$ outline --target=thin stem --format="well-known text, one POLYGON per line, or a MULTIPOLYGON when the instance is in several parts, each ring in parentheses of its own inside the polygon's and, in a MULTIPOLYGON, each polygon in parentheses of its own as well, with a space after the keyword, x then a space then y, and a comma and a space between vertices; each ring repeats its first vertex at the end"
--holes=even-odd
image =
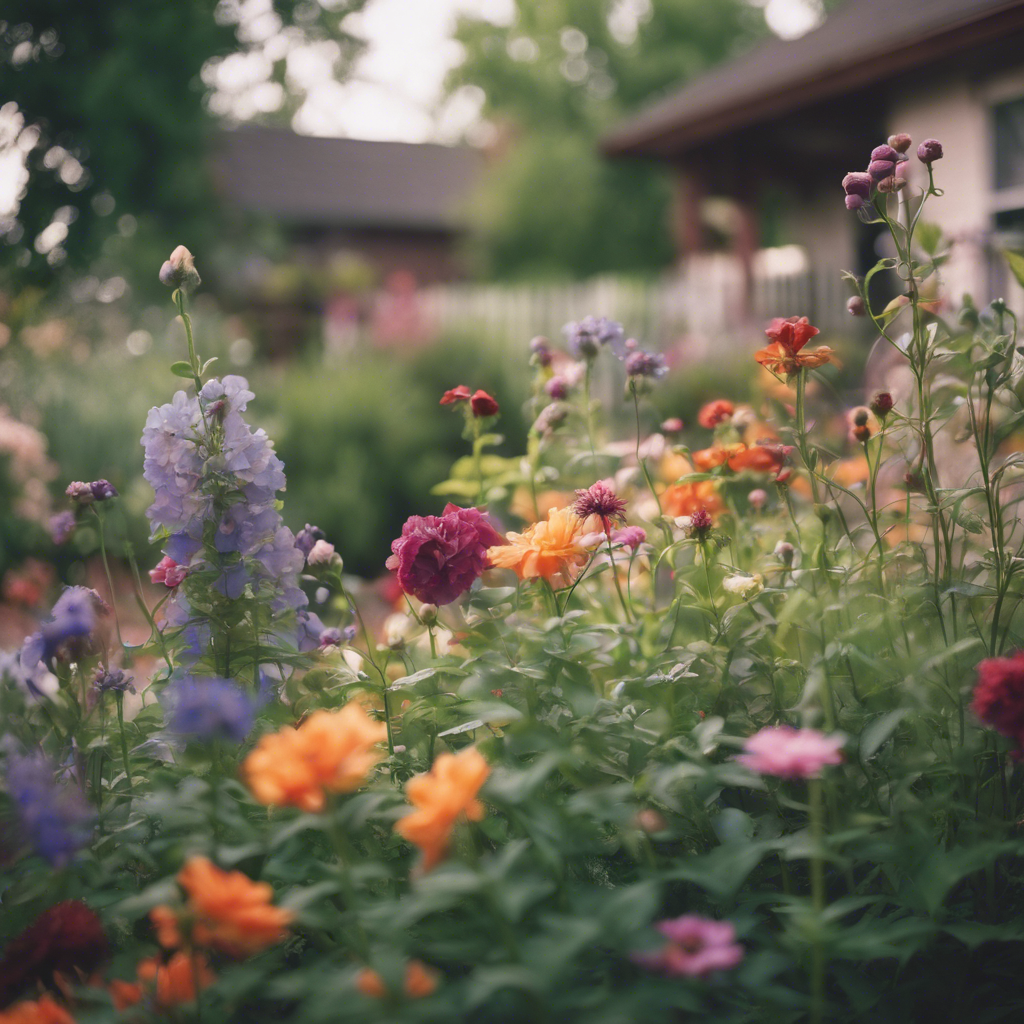
POLYGON ((809 820, 812 842, 810 867, 812 903, 815 915, 815 924, 811 952, 811 1024, 821 1024, 824 1018, 825 974, 825 953, 821 937, 822 916, 825 906, 824 861, 822 855, 822 802, 821 779, 811 777, 808 781, 809 811, 809 820))
POLYGON ((116 691, 116 699, 117 715, 121 749, 123 760, 125 773, 128 785, 129 791, 133 792, 133 786, 128 748, 125 732, 123 709, 123 703, 124 695, 122 691, 116 691))

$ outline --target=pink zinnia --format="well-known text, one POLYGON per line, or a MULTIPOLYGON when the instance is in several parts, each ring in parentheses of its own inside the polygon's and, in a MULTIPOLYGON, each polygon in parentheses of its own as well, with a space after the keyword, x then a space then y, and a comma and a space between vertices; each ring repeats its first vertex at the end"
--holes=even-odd
POLYGON ((794 729, 787 726, 765 727, 745 741, 744 748, 746 753, 737 756, 736 760, 757 773, 777 776, 783 778, 815 778, 824 766, 840 764, 842 760, 841 749, 844 743, 844 737, 837 735, 828 736, 814 729, 794 729))
POLYGON ((685 915, 678 918, 660 922, 656 927, 668 941, 658 952, 633 954, 634 961, 645 967, 675 976, 702 977, 715 971, 732 969, 744 958, 744 947, 736 942, 735 928, 732 924, 695 915, 685 915))
POLYGON ((165 556, 154 569, 149 571, 149 577, 154 584, 163 584, 169 588, 177 587, 188 574, 188 568, 178 563, 169 556, 165 556))
POLYGON ((401 537, 392 542, 392 554, 386 562, 387 567, 397 572, 398 581, 403 591, 429 604, 442 605, 450 603, 467 590, 488 565, 487 548, 505 543, 504 539, 494 528, 488 516, 475 508, 461 508, 449 502, 441 516, 412 516, 404 524, 401 537))

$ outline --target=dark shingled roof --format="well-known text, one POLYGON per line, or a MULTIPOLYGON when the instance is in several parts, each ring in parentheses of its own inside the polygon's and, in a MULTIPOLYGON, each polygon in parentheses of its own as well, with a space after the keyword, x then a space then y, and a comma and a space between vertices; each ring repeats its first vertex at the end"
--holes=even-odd
POLYGON ((213 171, 219 190, 226 199, 245 210, 274 217, 296 225, 392 228, 456 231, 463 227, 462 205, 482 170, 483 157, 480 151, 465 147, 303 136, 286 129, 246 126, 221 133, 214 146, 213 171))
POLYGON ((849 0, 818 28, 794 41, 772 38, 655 103, 606 137, 602 147, 607 154, 671 156, 735 130, 841 93, 860 88, 894 74, 1024 29, 1024 0, 849 0))

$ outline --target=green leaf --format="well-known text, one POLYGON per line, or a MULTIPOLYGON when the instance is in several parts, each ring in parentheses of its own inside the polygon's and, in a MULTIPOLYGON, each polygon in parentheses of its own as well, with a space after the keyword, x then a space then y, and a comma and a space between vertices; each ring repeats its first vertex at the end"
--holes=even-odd
POLYGON ((192 379, 194 375, 192 367, 190 363, 186 361, 177 361, 171 365, 170 369, 173 374, 180 377, 188 379, 192 379))
POLYGON ((880 716, 865 727, 860 737, 859 750, 861 759, 867 761, 873 756, 895 731, 904 717, 909 713, 909 709, 902 708, 884 714, 880 716))
POLYGON ((918 222, 914 235, 921 248, 930 255, 934 256, 937 251, 942 239, 942 230, 938 225, 928 222, 918 222))
POLYGON ((1002 252, 1007 265, 1019 284, 1024 285, 1024 254, 1019 253, 1011 250, 1003 250, 1002 252))

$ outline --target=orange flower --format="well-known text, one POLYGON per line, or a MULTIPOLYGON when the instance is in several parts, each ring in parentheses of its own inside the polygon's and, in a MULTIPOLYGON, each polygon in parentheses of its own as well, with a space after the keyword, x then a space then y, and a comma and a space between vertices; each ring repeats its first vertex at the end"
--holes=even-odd
POLYGON ((197 992, 207 987, 215 981, 215 976, 201 956, 196 954, 190 955, 179 950, 164 965, 155 957, 143 961, 138 965, 137 974, 144 986, 155 991, 156 1003, 162 1009, 168 1009, 184 1004, 194 1002, 197 992))
POLYGON ((792 449, 788 446, 777 444, 765 444, 748 447, 744 445, 742 449, 729 458, 729 467, 735 471, 749 470, 757 472, 777 472, 785 465, 787 456, 792 449))
POLYGON ((724 510, 724 504, 718 495, 714 481, 706 480, 702 481, 675 484, 667 488, 660 496, 661 506, 665 515, 672 517, 691 516, 700 509, 706 510, 713 519, 724 510))
POLYGON ((729 419, 733 415, 735 408, 732 402, 722 399, 716 399, 704 405, 700 410, 697 417, 699 425, 707 429, 713 429, 716 425, 729 419))
POLYGON ((286 727, 275 733, 263 737, 241 766, 243 777, 256 799, 266 805, 292 805, 311 812, 322 811, 326 801, 326 793, 352 792, 364 784, 368 773, 382 755, 377 746, 388 738, 386 725, 373 721, 359 704, 351 701, 339 711, 320 710, 313 713, 296 728, 286 727))
POLYGON ((589 556, 576 545, 585 532, 585 523, 568 508, 558 509, 549 510, 548 518, 529 527, 521 534, 509 532, 507 536, 508 544, 488 548, 488 557, 492 566, 513 569, 520 579, 544 578, 549 581, 569 582, 572 572, 586 563, 589 556))
MULTIPOLYGON (((405 995, 410 998, 422 998, 434 993, 438 984, 438 974, 418 960, 413 960, 407 963, 403 987, 405 995)), ((371 998, 384 998, 387 994, 387 989, 383 980, 378 973, 369 968, 364 968, 358 973, 355 984, 359 992, 371 998)))
POLYGON ((37 1001, 25 1001, 18 1003, 6 1010, 0 1010, 0 1024, 75 1024, 69 1012, 48 996, 43 996, 37 1001))
POLYGON ((838 483, 849 488, 856 484, 866 482, 870 475, 869 465, 866 456, 863 454, 838 460, 828 469, 827 474, 838 483))
POLYGON ((116 1010, 120 1012, 140 1002, 142 998, 142 986, 138 983, 119 979, 115 979, 110 981, 107 987, 116 1010))
POLYGON ((178 927, 178 915, 171 907, 164 905, 158 905, 150 911, 150 919, 156 931, 158 943, 166 949, 175 949, 183 944, 182 936, 178 927))
POLYGON ((734 445, 724 446, 716 445, 710 448, 694 451, 691 456, 694 468, 700 472, 707 472, 725 463, 730 457, 730 451, 734 449, 742 450, 745 445, 734 445))
POLYGON ((395 830, 407 840, 420 848, 423 854, 423 870, 429 870, 442 860, 447 850, 452 830, 458 819, 464 815, 468 820, 477 821, 484 816, 484 806, 475 797, 490 773, 490 767, 475 747, 468 747, 456 754, 445 753, 438 756, 429 772, 414 777, 405 784, 408 800, 416 809, 395 823, 395 830))
POLYGON ((793 376, 802 367, 815 368, 830 362, 832 357, 832 350, 824 345, 810 352, 801 351, 810 339, 820 332, 810 324, 806 317, 773 318, 771 325, 764 333, 773 340, 767 347, 757 352, 754 357, 757 362, 778 375, 793 376))
POLYGON ((535 508, 532 492, 528 487, 522 486, 515 489, 509 508, 511 513, 528 524, 537 523, 539 510, 545 510, 555 507, 563 507, 569 505, 574 499, 573 493, 553 490, 545 490, 538 493, 535 508))
POLYGON ((282 940, 286 934, 286 926, 294 919, 292 912, 272 905, 273 889, 266 882, 254 882, 240 871, 223 871, 205 857, 192 857, 178 875, 178 883, 188 892, 190 909, 195 917, 191 938, 198 944, 215 948, 234 956, 252 955, 282 940))

